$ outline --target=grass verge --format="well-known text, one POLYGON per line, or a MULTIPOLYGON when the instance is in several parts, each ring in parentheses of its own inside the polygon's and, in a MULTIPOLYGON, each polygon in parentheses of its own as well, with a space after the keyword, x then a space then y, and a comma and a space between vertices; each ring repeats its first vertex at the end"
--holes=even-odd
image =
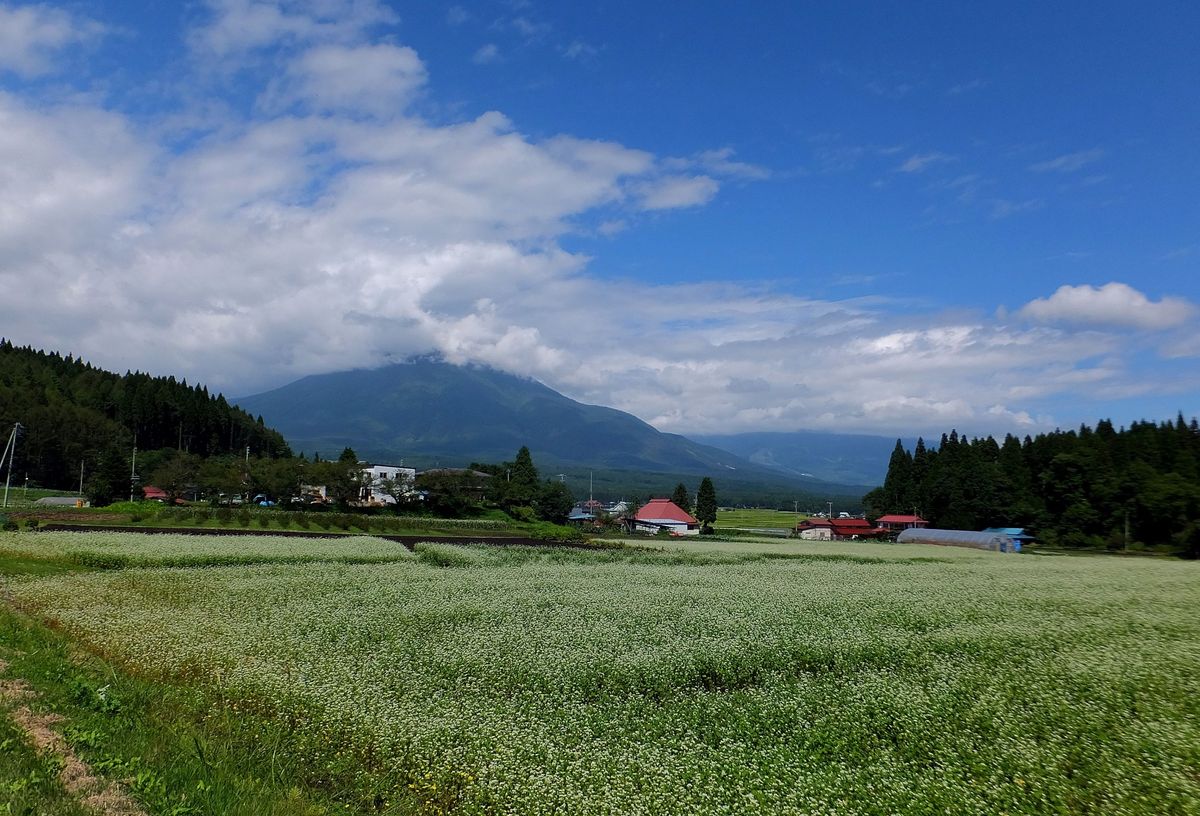
MULTIPOLYGON (((154 816, 189 816, 193 814, 228 814, 232 816, 337 816, 358 813, 410 813, 416 810, 406 790, 384 797, 328 775, 329 765, 310 766, 289 725, 210 698, 197 689, 147 680, 122 672, 117 666, 90 655, 80 654, 62 634, 5 603, 0 601, 0 660, 4 665, 1 681, 20 684, 26 691, 19 704, 51 718, 69 750, 103 778, 120 781, 135 801, 154 816)), ((0 702, 0 813, 70 816, 93 812, 83 808, 56 779, 64 757, 36 751, 12 717, 17 701, 0 702)), ((29 565, 4 564, 9 576, 29 565)))

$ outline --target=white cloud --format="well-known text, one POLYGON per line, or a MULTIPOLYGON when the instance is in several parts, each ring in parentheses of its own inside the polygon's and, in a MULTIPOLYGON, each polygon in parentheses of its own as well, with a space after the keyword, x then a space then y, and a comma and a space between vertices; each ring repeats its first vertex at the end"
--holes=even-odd
POLYGON ((1067 173, 1076 171, 1101 159, 1106 154, 1102 148, 1093 149, 1066 154, 1031 165, 1029 169, 1035 172, 1052 172, 1067 173))
POLYGON ((63 10, 44 5, 27 5, 19 6, 0 4, 0 72, 7 70, 26 77, 33 77, 55 71, 55 57, 65 48, 92 40, 104 33, 104 27, 93 21, 74 17, 63 10))
POLYGON ((997 199, 992 201, 990 213, 990 219, 998 220, 1023 213, 1032 212, 1042 209, 1046 204, 1042 199, 1031 199, 1020 201, 1014 201, 1002 199, 997 199))
POLYGON ((1112 282, 1097 288, 1090 285, 1060 286, 1051 297, 1035 299, 1021 308, 1018 315, 1038 322, 1135 328, 1150 330, 1170 328, 1190 320, 1197 312, 1194 305, 1182 299, 1165 297, 1157 301, 1150 300, 1146 295, 1124 283, 1112 282))
POLYGON ((930 167, 936 164, 955 161, 954 157, 948 155, 940 152, 931 152, 923 154, 914 154, 896 168, 898 172, 909 173, 919 173, 923 172, 930 167))
POLYGON ((472 61, 477 64, 487 64, 495 62, 500 59, 500 51, 498 46, 493 43, 489 43, 480 47, 473 55, 472 61))
POLYGON ((401 113, 426 80, 426 69, 416 52, 411 48, 387 44, 346 46, 334 44, 317 46, 307 50, 291 63, 288 70, 291 81, 291 96, 310 106, 314 110, 364 112, 380 115, 401 113))
POLYGON ((648 210, 683 208, 702 205, 709 202, 716 194, 719 188, 718 182, 710 177, 702 175, 696 176, 670 175, 639 185, 638 192, 642 208, 648 210))
POLYGON ((581 40, 575 39, 561 51, 563 56, 569 59, 577 60, 585 62, 595 58, 599 52, 597 48, 581 40))
POLYGON ((635 226, 645 210, 701 206, 718 194, 721 179, 756 180, 767 174, 724 147, 681 158, 661 157, 620 144, 565 135, 531 139, 498 111, 451 123, 428 122, 404 106, 425 88, 425 68, 415 53, 399 44, 363 39, 384 12, 373 3, 323 0, 314 4, 223 2, 202 33, 212 49, 275 48, 261 75, 282 75, 274 101, 240 116, 219 104, 187 111, 206 124, 181 140, 163 122, 151 128, 90 102, 59 106, 0 92, 0 327, 11 340, 84 355, 101 365, 176 374, 233 393, 248 393, 310 373, 364 366, 434 350, 457 362, 485 362, 537 378, 580 399, 622 408, 673 431, 821 428, 932 431, 1050 424, 1022 403, 1055 395, 1142 385, 1124 357, 1129 335, 1088 323, 1081 329, 955 314, 910 314, 911 306, 864 299, 820 300, 769 287, 711 283, 666 285, 591 277, 586 257, 563 250, 565 235, 610 235, 635 226), (232 20, 248 24, 236 38, 232 20))
POLYGON ((708 174, 729 178, 752 180, 762 180, 770 177, 770 171, 761 166, 739 161, 734 159, 735 152, 733 148, 726 147, 721 149, 702 151, 686 162, 685 166, 694 166, 702 169, 708 174))
POLYGON ((205 24, 193 30, 190 37, 193 47, 201 52, 223 58, 281 44, 332 43, 359 42, 373 27, 398 22, 398 16, 379 0, 204 0, 210 14, 205 24))

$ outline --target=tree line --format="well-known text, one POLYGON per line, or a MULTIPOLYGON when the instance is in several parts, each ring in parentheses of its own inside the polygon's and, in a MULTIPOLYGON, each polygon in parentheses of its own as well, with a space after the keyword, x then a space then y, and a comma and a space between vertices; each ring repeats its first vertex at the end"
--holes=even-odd
POLYGON ((39 485, 61 488, 77 485, 82 468, 85 480, 103 472, 122 471, 123 489, 128 492, 132 447, 145 451, 178 451, 202 459, 243 454, 248 447, 254 456, 271 459, 293 455, 282 435, 241 409, 229 404, 222 394, 212 394, 203 386, 138 372, 120 375, 100 369, 74 356, 16 346, 0 338, 0 428, 6 436, 17 422, 23 426, 15 460, 14 477, 39 485))
POLYGON ((967 439, 953 431, 932 448, 920 438, 911 453, 897 440, 883 485, 863 497, 873 516, 889 513, 917 513, 939 528, 977 530, 990 526, 1029 527, 1041 543, 1062 547, 1115 549, 1148 547, 1200 558, 1200 428, 1195 417, 1188 423, 1181 413, 1173 422, 1136 422, 1118 429, 1108 420, 1074 430, 1057 430, 1021 440, 1010 434, 1001 443, 990 437, 967 439))

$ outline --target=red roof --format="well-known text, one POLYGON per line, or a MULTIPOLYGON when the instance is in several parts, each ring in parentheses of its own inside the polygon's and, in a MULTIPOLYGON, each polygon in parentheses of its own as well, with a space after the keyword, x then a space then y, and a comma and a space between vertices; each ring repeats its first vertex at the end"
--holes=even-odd
POLYGON ((855 518, 843 519, 833 519, 832 522, 833 526, 837 527, 854 528, 865 528, 869 529, 871 526, 867 520, 863 519, 853 519, 855 518))
POLYGON ((917 515, 903 515, 892 514, 879 517, 875 523, 929 523, 917 515))
POLYGON ((163 490, 155 486, 146 485, 142 489, 144 498, 149 499, 164 499, 167 497, 167 493, 163 490))
POLYGON ((668 520, 690 524, 699 524, 698 520, 689 514, 669 499, 652 499, 640 508, 634 519, 641 521, 668 520))
POLYGON ((861 520, 836 520, 831 529, 832 534, 836 536, 877 536, 890 532, 881 528, 871 526, 867 524, 860 524, 846 525, 845 521, 863 521, 861 520))

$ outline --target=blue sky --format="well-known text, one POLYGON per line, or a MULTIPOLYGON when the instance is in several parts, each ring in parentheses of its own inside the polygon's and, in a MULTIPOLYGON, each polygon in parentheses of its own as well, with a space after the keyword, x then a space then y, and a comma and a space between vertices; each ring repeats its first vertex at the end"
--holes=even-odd
POLYGON ((307 374, 386 362, 430 351, 535 377, 576 398, 629 410, 665 430, 687 433, 815 428, 899 434, 1032 432, 1111 416, 1115 421, 1200 414, 1200 93, 1200 10, 1193 4, 903 4, 689 3, 686 13, 634 2, 405 4, 365 0, 211 0, 185 5, 86 1, 61 5, 0 2, 0 177, 0 285, 0 332, 14 341, 75 352, 110 367, 173 373, 242 395, 307 374))

